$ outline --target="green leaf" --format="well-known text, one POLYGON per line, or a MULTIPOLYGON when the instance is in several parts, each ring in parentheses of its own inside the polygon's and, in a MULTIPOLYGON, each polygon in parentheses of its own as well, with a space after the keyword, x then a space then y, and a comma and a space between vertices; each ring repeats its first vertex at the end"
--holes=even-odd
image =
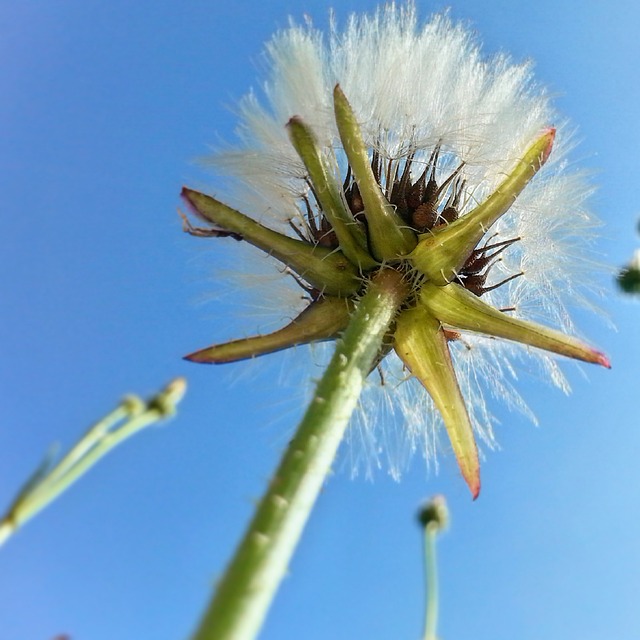
POLYGON ((364 205, 364 212, 368 225, 368 231, 372 254, 379 261, 394 261, 412 251, 417 243, 416 235, 404 222, 383 194, 371 168, 367 149, 362 136, 361 130, 351 106, 338 84, 334 90, 334 106, 336 121, 343 147, 359 189, 364 205))
POLYGON ((358 269, 341 252, 317 246, 285 235, 267 228, 238 211, 231 208, 208 195, 183 187, 181 195, 200 216, 223 230, 236 234, 246 241, 281 261, 318 291, 331 295, 348 296, 355 294, 361 287, 358 269))
POLYGON ((453 366, 445 334, 439 321, 425 308, 419 306, 401 313, 396 322, 395 351, 409 370, 424 386, 432 398, 442 417, 462 474, 475 500, 480 490, 480 468, 476 443, 465 403, 459 387, 453 366))
POLYGON ((193 362, 219 364, 238 361, 271 353, 294 346, 336 338, 342 330, 346 328, 353 306, 352 301, 334 297, 324 297, 312 303, 288 325, 272 333, 215 345, 188 355, 184 358, 193 362))
POLYGON ((507 177, 489 197, 480 205, 454 222, 441 226, 426 234, 422 235, 417 246, 408 258, 414 267, 440 287, 454 280, 462 267, 487 231, 498 219, 508 211, 517 197, 547 160, 551 151, 556 130, 549 127, 528 149, 507 177))
POLYGON ((310 180, 323 213, 330 224, 338 239, 340 249, 349 260, 359 266, 361 270, 369 270, 379 265, 368 252, 366 234, 347 207, 342 197, 341 188, 335 177, 335 167, 330 167, 326 158, 322 154, 316 139, 311 129, 298 116, 291 118, 287 126, 289 136, 293 145, 308 171, 310 180))
POLYGON ((472 331, 517 342, 576 359, 601 365, 610 368, 609 360, 603 353, 574 338, 557 331, 529 321, 511 317, 487 304, 455 282, 441 288, 429 282, 422 287, 419 300, 429 310, 431 314, 442 322, 455 328, 472 331))

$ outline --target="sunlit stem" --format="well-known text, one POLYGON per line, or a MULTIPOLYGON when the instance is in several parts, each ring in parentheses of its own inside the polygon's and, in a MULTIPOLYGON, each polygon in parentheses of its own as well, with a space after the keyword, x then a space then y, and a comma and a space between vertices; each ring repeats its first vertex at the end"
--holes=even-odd
POLYGON ((432 524, 424 527, 424 557, 425 581, 427 589, 427 603, 425 608, 424 629, 424 640, 437 640, 436 631, 438 627, 438 569, 436 553, 436 540, 438 533, 438 527, 432 524))
POLYGON ((350 299, 326 296, 312 303, 288 325, 272 333, 237 340, 209 347, 188 355, 185 359, 195 362, 218 364, 238 361, 263 355, 299 345, 333 339, 347 326, 353 306, 350 299))
POLYGON ((426 586, 426 602, 423 640, 437 640, 437 629, 439 602, 437 562, 436 541, 439 528, 435 523, 431 523, 424 527, 425 580, 426 586))
POLYGON ((373 256, 380 261, 393 261, 413 250, 417 243, 416 235, 402 220, 393 207, 384 196, 371 168, 367 150, 359 124, 349 102, 338 84, 334 90, 334 108, 337 125, 343 147, 359 189, 364 205, 364 212, 368 225, 368 232, 373 256))
POLYGON ((399 272, 383 270, 373 278, 358 305, 325 373, 318 384, 314 397, 283 457, 232 560, 223 576, 193 640, 250 640, 256 636, 282 578, 322 486, 328 474, 365 380, 376 357, 386 332, 409 291, 399 272))
POLYGON ((435 284, 441 286, 453 281, 486 232, 513 204, 517 197, 547 160, 551 151, 556 129, 550 128, 543 133, 527 150, 523 156, 495 191, 480 205, 454 222, 440 227, 422 236, 417 246, 408 258, 413 266, 425 275, 435 284))
POLYGON ((356 293, 361 285, 358 269, 339 251, 333 251, 327 248, 313 245, 304 241, 287 236, 264 226, 238 211, 205 194, 184 187, 181 195, 200 216, 223 230, 237 234, 246 241, 282 262, 313 287, 330 295, 350 296, 356 293))
POLYGON ((356 221, 344 202, 340 186, 336 178, 337 166, 331 166, 327 158, 323 155, 319 145, 312 131, 300 117, 292 117, 287 126, 292 144, 308 170, 310 179, 323 214, 330 224, 338 239, 340 249, 349 260, 365 271, 378 266, 367 250, 367 241, 364 231, 356 221))
POLYGON ((146 426, 173 415, 186 390, 186 381, 179 377, 146 403, 136 397, 128 397, 114 410, 90 428, 85 434, 54 467, 48 459, 37 469, 18 494, 0 522, 0 544, 4 543, 8 537, 27 521, 53 501, 111 450, 146 426))
POLYGON ((439 602, 438 577, 437 567, 436 544, 437 534, 447 528, 449 517, 446 502, 443 496, 435 496, 422 507, 418 514, 418 519, 423 529, 426 600, 423 640, 437 640, 437 626, 439 602))

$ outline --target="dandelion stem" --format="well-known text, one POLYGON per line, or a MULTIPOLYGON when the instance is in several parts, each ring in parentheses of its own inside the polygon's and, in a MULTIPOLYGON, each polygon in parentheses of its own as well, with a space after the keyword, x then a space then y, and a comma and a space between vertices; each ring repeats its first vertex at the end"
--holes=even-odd
POLYGON ((447 527, 449 518, 446 502, 443 496, 435 496, 419 510, 418 519, 423 531, 424 551, 424 561, 426 596, 426 602, 423 640, 438 640, 436 635, 439 603, 436 546, 436 536, 447 527))
POLYGON ((437 562, 436 551, 436 539, 439 529, 438 525, 433 522, 424 527, 425 574, 426 590, 426 601, 424 631, 423 640, 438 640, 436 635, 439 603, 437 562))
POLYGON ((382 270, 372 279, 366 292, 358 304, 328 367, 318 384, 315 395, 281 461, 233 558, 219 584, 193 640, 249 640, 255 637, 287 568, 291 557, 332 463, 364 383, 381 346, 384 336, 409 290, 399 273, 392 270, 382 270))

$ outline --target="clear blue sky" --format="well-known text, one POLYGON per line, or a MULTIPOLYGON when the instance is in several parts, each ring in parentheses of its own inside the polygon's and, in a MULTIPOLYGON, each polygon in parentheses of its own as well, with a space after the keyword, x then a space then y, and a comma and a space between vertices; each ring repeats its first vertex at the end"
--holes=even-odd
MULTIPOLYGON (((301 409, 295 389, 274 385, 284 361, 278 356, 253 370, 198 366, 181 361, 182 355, 216 341, 231 300, 202 304, 217 287, 211 276, 217 255, 206 242, 183 235, 175 210, 181 184, 215 184, 193 161, 212 143, 231 138, 235 119, 229 107, 256 82, 260 51, 274 29, 307 12, 322 26, 333 3, 339 17, 376 6, 372 2, 315 0, 231 3, 50 0, 0 3, 0 176, 2 196, 0 350, 0 504, 5 505, 54 440, 67 445, 127 391, 150 394, 175 375, 186 375, 191 387, 178 419, 129 441, 0 550, 0 640, 44 640, 66 631, 76 640, 173 640, 187 636, 245 525, 301 409)), ((518 416, 499 412, 501 452, 489 452, 483 466, 483 495, 473 504, 451 458, 443 458, 439 474, 427 473, 418 459, 400 485, 381 473, 373 483, 340 472, 329 481, 266 625, 263 639, 417 638, 420 632, 423 598, 420 539, 413 515, 422 498, 444 492, 452 512, 452 528, 440 544, 442 639, 595 640, 640 638, 640 521, 638 492, 640 304, 622 298, 605 276, 608 295, 603 304, 618 328, 614 331, 596 317, 578 316, 579 327, 611 355, 613 371, 567 366, 575 392, 568 398, 525 375, 521 383, 543 426, 535 429, 518 416)), ((528 1, 451 2, 453 17, 470 21, 490 52, 509 50, 517 60, 535 58, 538 78, 557 96, 556 105, 578 125, 583 142, 573 157, 593 172, 599 188, 592 205, 605 223, 599 248, 604 262, 617 266, 629 258, 638 241, 633 232, 640 213, 638 194, 640 13, 636 2, 528 1)), ((446 3, 417 2, 423 17, 446 3)))

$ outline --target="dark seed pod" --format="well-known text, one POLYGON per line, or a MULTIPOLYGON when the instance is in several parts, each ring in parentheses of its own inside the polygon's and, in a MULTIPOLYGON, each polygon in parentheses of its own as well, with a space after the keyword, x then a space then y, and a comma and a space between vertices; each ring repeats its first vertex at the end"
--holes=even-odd
POLYGON ((439 217, 447 223, 451 223, 458 219, 458 212, 455 206, 448 206, 441 212, 439 217))
POLYGON ((423 232, 432 228, 436 222, 437 212, 433 204, 429 203, 425 203, 418 206, 413 212, 411 216, 411 223, 418 232, 423 232))
POLYGON ((428 166, 417 181, 412 185, 407 188, 406 199, 407 206, 411 209, 417 209, 423 202, 423 198, 426 188, 426 178, 429 168, 428 166))
POLYGON ((316 240, 317 244, 323 247, 334 249, 339 246, 339 242, 336 233, 331 229, 327 231, 319 231, 316 240))
POLYGON ((357 184, 354 182, 349 189, 346 194, 347 203, 351 211, 354 216, 364 211, 364 204, 357 184))
POLYGON ((488 272, 465 276, 461 281, 464 287, 471 292, 478 296, 484 295, 482 294, 486 292, 484 285, 488 276, 488 272))

